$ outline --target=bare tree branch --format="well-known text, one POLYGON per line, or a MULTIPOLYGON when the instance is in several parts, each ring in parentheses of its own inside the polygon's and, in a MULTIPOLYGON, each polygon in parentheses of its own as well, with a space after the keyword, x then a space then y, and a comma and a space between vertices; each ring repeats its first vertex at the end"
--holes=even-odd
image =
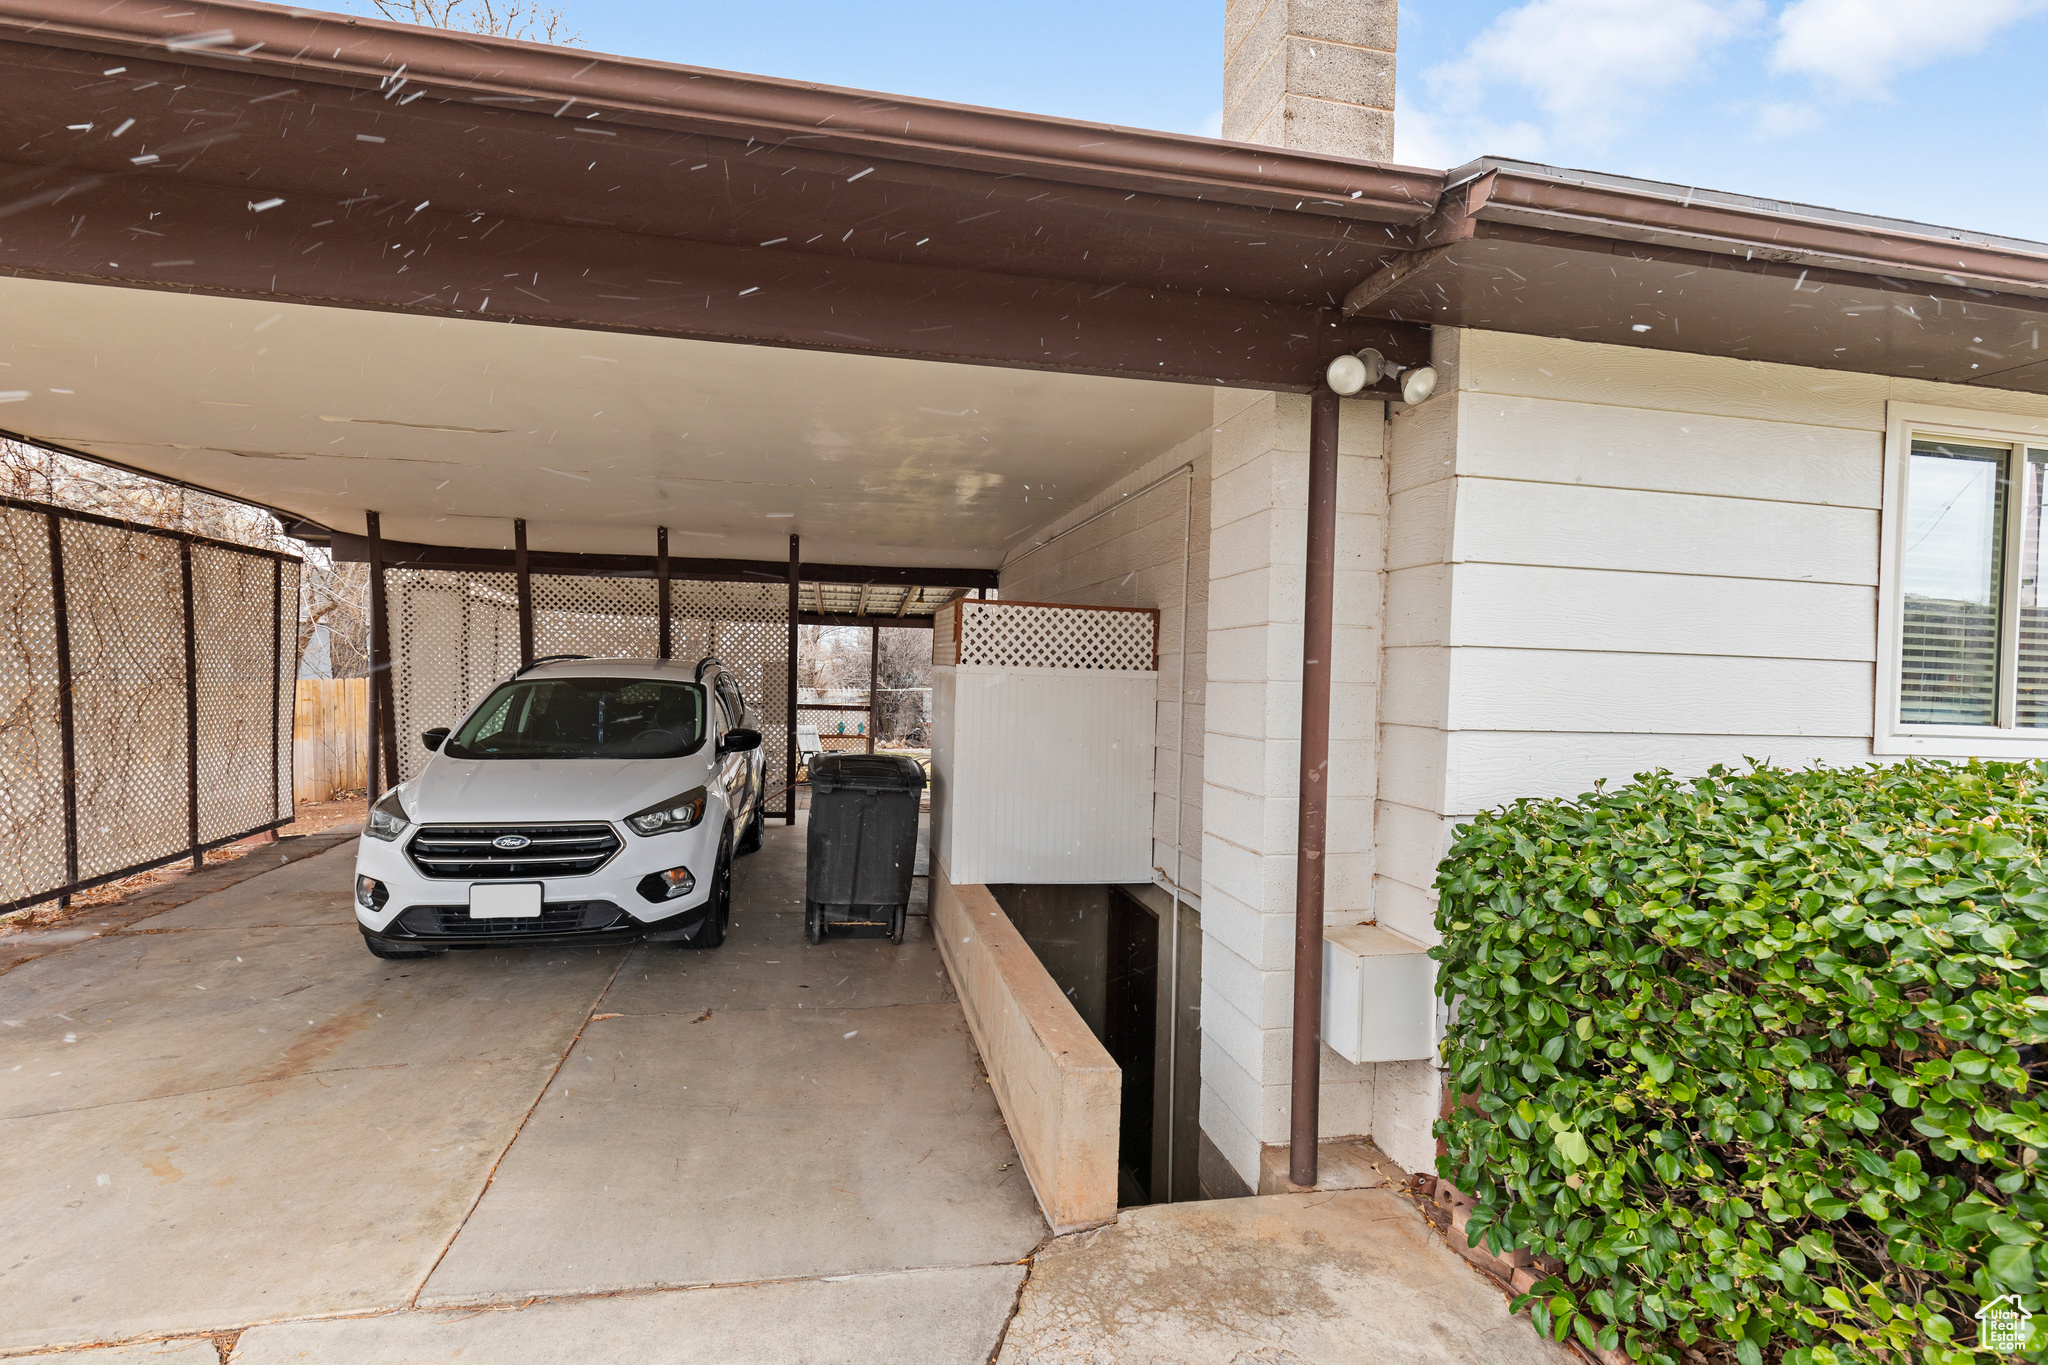
POLYGON ((369 0, 382 17, 397 22, 563 46, 578 45, 582 39, 580 31, 570 32, 563 12, 522 0, 369 0))

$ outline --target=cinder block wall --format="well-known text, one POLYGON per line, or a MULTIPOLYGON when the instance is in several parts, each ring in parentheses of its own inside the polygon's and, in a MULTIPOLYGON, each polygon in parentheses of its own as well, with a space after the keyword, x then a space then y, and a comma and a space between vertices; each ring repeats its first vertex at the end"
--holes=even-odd
MULTIPOLYGON (((1238 393, 1222 396, 1213 459, 1208 735, 1204 800, 1203 1131, 1216 1157, 1256 1190, 1261 1147, 1287 1141, 1290 1098, 1291 1013, 1307 495, 1308 397, 1238 393)), ((1382 585, 1386 538, 1384 403, 1354 399, 1341 405, 1326 914, 1331 923, 1360 922, 1371 914, 1382 585)), ((1322 1132, 1327 1137, 1372 1133, 1376 1068, 1354 1065, 1323 1049, 1322 1132)), ((1231 1188, 1227 1177, 1207 1181, 1215 1194, 1231 1188)))
POLYGON ((1392 159, 1397 8, 1395 0, 1227 0, 1225 11, 1224 138, 1375 160, 1392 159))

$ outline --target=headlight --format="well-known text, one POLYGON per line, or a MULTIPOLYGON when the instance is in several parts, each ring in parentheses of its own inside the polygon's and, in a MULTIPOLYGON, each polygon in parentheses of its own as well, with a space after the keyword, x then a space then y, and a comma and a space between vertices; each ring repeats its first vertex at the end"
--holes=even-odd
POLYGON ((693 828, 702 820, 707 800, 707 789, 701 786, 627 817, 625 822, 635 833, 646 836, 693 828))
POLYGON ((365 832, 370 836, 383 841, 393 841, 399 838, 409 826, 411 822, 400 801, 398 791, 394 789, 378 802, 369 813, 365 832))

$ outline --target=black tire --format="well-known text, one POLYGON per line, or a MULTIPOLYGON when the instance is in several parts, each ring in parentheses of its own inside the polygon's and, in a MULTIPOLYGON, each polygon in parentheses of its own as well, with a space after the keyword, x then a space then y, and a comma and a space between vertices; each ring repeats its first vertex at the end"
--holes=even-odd
POLYGON ((807 942, 815 946, 823 941, 824 934, 824 924, 823 907, 819 903, 806 900, 805 931, 807 942))
POLYGON ((730 925, 733 847, 732 837, 729 830, 721 841, 709 899, 710 914, 696 935, 685 941, 688 948, 713 951, 723 945, 730 925))
POLYGON ((754 803, 753 812, 735 847, 736 855, 745 855, 759 851, 763 845, 764 833, 764 800, 762 794, 757 792, 754 803))
POLYGON ((893 944, 900 945, 904 940, 907 918, 907 905, 895 906, 890 939, 893 944))
POLYGON ((437 955, 433 950, 400 950, 388 948, 376 940, 369 937, 366 932, 364 936, 365 945, 373 956, 382 960, 407 960, 428 958, 437 955))

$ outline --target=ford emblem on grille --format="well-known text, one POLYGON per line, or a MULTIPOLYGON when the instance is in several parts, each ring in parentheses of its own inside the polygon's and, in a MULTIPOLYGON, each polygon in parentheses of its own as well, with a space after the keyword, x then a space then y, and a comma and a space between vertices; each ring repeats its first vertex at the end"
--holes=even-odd
POLYGON ((527 848, 532 841, 526 836, 513 834, 501 836, 493 840, 493 847, 505 850, 517 850, 527 848))

